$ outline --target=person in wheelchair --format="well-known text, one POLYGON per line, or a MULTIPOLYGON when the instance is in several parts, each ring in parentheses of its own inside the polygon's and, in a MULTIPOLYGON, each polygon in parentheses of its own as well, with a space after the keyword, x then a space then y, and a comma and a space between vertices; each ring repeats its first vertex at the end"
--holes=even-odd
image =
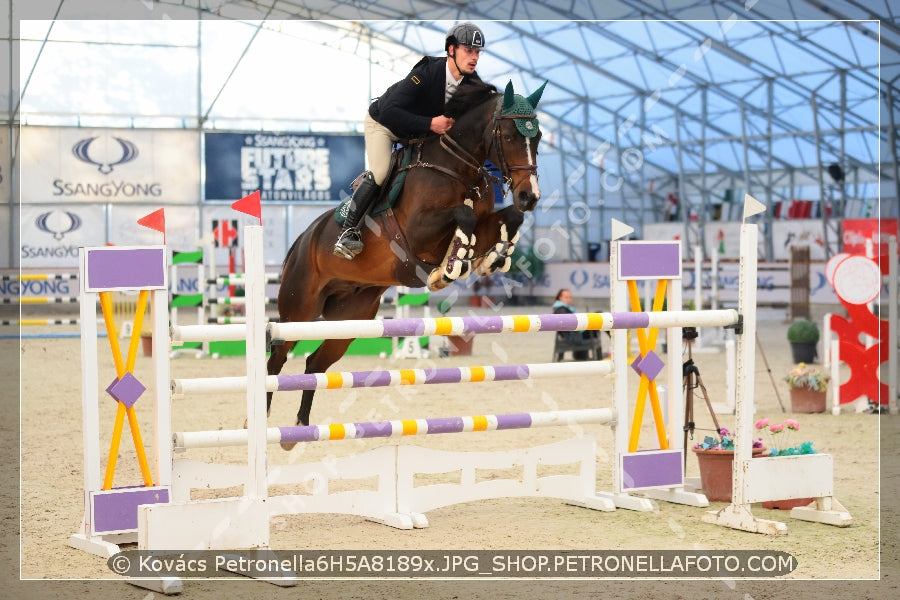
MULTIPOLYGON (((601 358, 601 352, 598 331, 576 331, 572 332, 557 332, 554 350, 554 361, 560 361, 567 350, 572 350, 574 360, 587 360, 592 359, 596 360, 601 358)), ((552 306, 552 314, 560 314, 575 313, 576 311, 572 305, 572 292, 566 288, 562 288, 557 293, 552 306)))

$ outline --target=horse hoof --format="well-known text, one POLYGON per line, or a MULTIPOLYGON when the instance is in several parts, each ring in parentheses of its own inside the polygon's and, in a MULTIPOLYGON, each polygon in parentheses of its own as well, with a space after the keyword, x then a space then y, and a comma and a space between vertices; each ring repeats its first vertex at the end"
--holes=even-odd
POLYGON ((296 446, 297 442, 285 442, 287 443, 282 443, 280 444, 281 448, 285 451, 290 451, 296 446))

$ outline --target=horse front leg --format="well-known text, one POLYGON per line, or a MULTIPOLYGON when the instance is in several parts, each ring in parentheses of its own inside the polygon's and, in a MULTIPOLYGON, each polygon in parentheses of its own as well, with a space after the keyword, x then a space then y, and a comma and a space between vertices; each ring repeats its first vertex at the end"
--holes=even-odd
POLYGON ((519 229, 524 221, 524 214, 513 206, 509 206, 479 221, 476 230, 480 239, 491 244, 486 250, 484 255, 474 259, 473 264, 474 273, 478 276, 488 276, 495 272, 507 272, 511 266, 511 258, 519 237, 519 229))
POLYGON ((477 218, 471 205, 468 201, 453 210, 453 218, 457 225, 453 238, 449 246, 441 266, 435 269, 429 274, 427 286, 430 291, 436 291, 444 288, 458 280, 466 277, 470 274, 476 241, 475 229, 477 224, 477 218))

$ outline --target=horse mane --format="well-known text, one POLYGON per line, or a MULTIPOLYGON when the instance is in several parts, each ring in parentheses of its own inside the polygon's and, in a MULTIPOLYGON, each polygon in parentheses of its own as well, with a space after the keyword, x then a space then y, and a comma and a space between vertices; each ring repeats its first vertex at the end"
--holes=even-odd
POLYGON ((460 85, 457 90, 445 105, 444 114, 448 117, 456 119, 472 108, 479 105, 493 97, 498 93, 497 88, 493 85, 480 80, 470 80, 460 85))

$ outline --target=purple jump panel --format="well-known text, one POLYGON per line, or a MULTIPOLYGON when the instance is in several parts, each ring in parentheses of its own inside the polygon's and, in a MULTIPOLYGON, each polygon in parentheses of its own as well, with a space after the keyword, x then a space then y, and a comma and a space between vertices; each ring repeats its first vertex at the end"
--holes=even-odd
POLYGON ((679 242, 620 242, 618 255, 619 259, 618 271, 620 279, 681 279, 681 267, 680 246, 679 242))
POLYGON ((679 450, 649 451, 625 454, 622 457, 623 489, 630 490, 657 487, 677 486, 683 484, 683 452, 679 450))
POLYGON ((137 506, 144 504, 169 503, 169 489, 164 487, 127 487, 104 491, 91 492, 92 512, 92 531, 97 534, 105 534, 135 531, 138 527, 137 506))
POLYGON ((84 291, 95 292, 119 289, 167 289, 166 253, 164 247, 131 248, 86 248, 86 276, 83 280, 84 291))

